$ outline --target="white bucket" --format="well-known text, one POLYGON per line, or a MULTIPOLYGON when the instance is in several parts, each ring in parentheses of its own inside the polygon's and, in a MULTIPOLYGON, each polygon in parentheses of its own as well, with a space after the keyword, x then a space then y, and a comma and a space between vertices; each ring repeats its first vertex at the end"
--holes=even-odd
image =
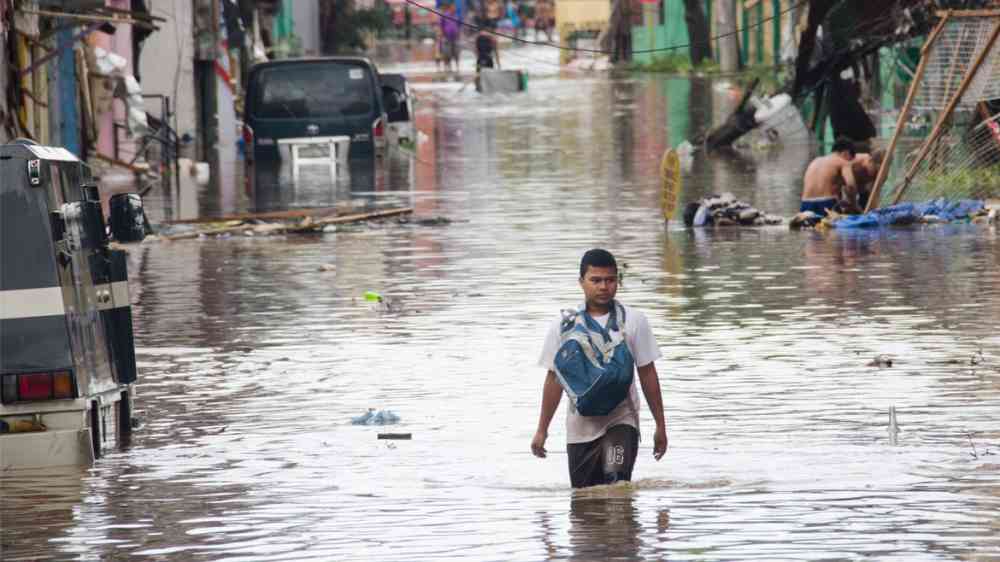
POLYGON ((772 141, 787 141, 793 139, 804 139, 809 135, 798 109, 792 104, 792 98, 787 94, 779 94, 761 102, 754 116, 765 136, 772 141))

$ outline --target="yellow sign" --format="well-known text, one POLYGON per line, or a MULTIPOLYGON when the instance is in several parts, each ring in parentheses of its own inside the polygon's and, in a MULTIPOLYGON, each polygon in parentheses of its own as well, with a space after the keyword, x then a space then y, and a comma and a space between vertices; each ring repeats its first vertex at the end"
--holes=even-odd
POLYGON ((674 218, 678 205, 682 184, 680 165, 680 159, 675 149, 667 149, 664 154, 662 159, 660 168, 661 190, 661 205, 663 214, 665 221, 674 218))

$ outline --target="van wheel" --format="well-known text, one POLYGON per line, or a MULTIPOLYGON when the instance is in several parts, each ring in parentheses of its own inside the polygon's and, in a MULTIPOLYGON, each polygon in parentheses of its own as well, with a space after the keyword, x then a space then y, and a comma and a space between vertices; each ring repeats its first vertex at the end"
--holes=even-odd
POLYGON ((127 443, 131 436, 133 427, 132 422, 132 410, 129 390, 121 391, 121 397, 119 402, 118 417, 118 424, 119 436, 122 443, 127 443))
POLYGON ((100 408, 97 401, 91 401, 90 414, 89 412, 90 426, 90 430, 92 445, 93 456, 95 460, 99 459, 101 456, 101 439, 100 408))

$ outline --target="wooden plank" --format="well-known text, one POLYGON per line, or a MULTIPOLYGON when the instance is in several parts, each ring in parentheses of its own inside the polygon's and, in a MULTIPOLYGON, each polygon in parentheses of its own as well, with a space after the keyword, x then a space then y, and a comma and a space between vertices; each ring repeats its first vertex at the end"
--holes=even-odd
POLYGON ((330 207, 328 208, 318 208, 298 209, 257 213, 246 213, 216 216, 199 217, 191 219, 183 219, 165 220, 162 224, 201 224, 217 222, 228 222, 236 220, 255 220, 304 218, 310 216, 326 216, 338 212, 337 208, 330 207))
MULTIPOLYGON (((257 225, 265 228, 266 234, 287 233, 301 233, 317 231, 328 225, 356 222, 386 218, 412 213, 413 207, 402 208, 345 215, 314 221, 304 221, 300 223, 263 225, 257 225)), ((174 235, 163 236, 163 239, 170 241, 195 238, 203 234, 208 235, 215 235, 242 232, 255 229, 255 225, 241 224, 234 226, 190 232, 174 235)))

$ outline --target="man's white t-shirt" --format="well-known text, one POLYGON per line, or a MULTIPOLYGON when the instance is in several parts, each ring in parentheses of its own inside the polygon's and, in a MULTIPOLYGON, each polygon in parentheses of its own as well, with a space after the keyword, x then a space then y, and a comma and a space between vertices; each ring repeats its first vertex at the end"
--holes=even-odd
MULTIPOLYGON (((577 413, 571 401, 567 410, 567 442, 572 444, 592 441, 604 435, 608 428, 621 424, 629 425, 639 430, 639 403, 636 376, 633 380, 628 397, 609 414, 605 416, 583 416, 577 413)), ((622 304, 625 311, 625 320, 623 327, 626 343, 635 360, 636 367, 643 367, 662 357, 646 317, 643 313, 622 304)), ((553 322, 547 334, 538 365, 547 370, 555 371, 554 361, 560 345, 561 318, 553 322)), ((600 325, 606 327, 610 314, 593 317, 600 325)))

